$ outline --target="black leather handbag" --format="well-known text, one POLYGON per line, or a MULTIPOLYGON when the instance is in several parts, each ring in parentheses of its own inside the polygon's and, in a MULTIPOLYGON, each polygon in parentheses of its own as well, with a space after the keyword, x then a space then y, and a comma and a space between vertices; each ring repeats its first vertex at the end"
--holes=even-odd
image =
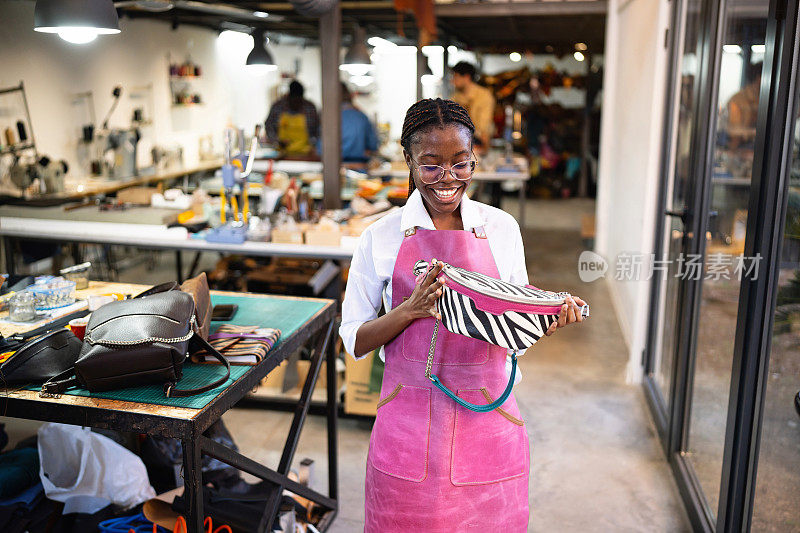
POLYGON ((17 348, 13 356, 0 365, 0 386, 8 385, 41 383, 71 368, 76 363, 83 343, 71 331, 61 328, 29 340, 17 348))
POLYGON ((43 384, 41 395, 58 395, 73 386, 80 386, 92 392, 98 392, 156 383, 163 384, 166 397, 189 396, 206 392, 226 382, 230 374, 229 362, 199 334, 193 296, 177 289, 166 292, 148 292, 133 299, 108 303, 91 314, 80 355, 73 368, 43 384), (182 366, 188 355, 192 338, 192 349, 205 349, 225 366, 227 374, 212 383, 193 389, 179 389, 175 387, 182 376, 182 366))

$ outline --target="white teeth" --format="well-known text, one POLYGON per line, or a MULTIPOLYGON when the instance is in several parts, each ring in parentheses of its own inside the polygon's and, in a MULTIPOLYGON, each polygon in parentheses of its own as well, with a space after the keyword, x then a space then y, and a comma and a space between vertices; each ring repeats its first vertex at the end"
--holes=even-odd
POLYGON ((434 194, 438 197, 443 200, 447 200, 452 198, 457 192, 458 188, 451 188, 449 189, 434 189, 434 194))

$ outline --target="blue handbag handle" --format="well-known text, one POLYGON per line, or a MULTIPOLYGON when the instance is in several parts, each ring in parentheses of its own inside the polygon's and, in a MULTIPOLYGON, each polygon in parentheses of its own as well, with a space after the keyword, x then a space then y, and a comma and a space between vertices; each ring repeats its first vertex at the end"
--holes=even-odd
POLYGON ((509 380, 507 385, 501 396, 494 401, 488 404, 474 404, 466 401, 459 397, 441 382, 437 376, 430 373, 438 334, 439 321, 437 320, 435 324, 429 352, 428 363, 426 369, 426 375, 433 383, 438 388, 458 404, 466 408, 476 412, 490 412, 502 406, 511 394, 516 376, 517 364, 516 354, 512 354, 512 367, 509 380))

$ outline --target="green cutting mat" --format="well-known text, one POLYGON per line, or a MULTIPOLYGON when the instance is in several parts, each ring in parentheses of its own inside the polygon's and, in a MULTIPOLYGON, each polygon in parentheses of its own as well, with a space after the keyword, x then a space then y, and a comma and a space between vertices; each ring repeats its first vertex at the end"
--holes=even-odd
MULTIPOLYGON (((212 305, 225 304, 234 304, 239 306, 237 313, 229 323, 240 325, 255 325, 280 329, 282 333, 277 345, 286 337, 291 335, 324 306, 324 302, 278 298, 221 295, 211 295, 212 305)), ((71 389, 64 394, 188 408, 201 409, 211 402, 215 397, 250 370, 251 366, 235 365, 231 367, 231 377, 225 384, 205 393, 187 397, 166 398, 161 385, 151 385, 104 392, 92 393, 84 389, 71 389)), ((183 377, 176 387, 183 389, 195 388, 216 380, 224 374, 224 368, 219 365, 204 364, 200 365, 187 362, 183 367, 183 377)), ((212 331, 223 322, 212 322, 212 331)), ((30 390, 38 390, 37 386, 30 390)))

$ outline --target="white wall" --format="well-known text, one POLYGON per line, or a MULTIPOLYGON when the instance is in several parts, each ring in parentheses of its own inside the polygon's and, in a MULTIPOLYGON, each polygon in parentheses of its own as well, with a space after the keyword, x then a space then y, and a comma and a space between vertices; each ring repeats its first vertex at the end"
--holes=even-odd
POLYGON ((606 278, 629 351, 628 381, 638 381, 642 378, 641 355, 645 343, 650 285, 649 281, 618 281, 614 279, 616 258, 621 253, 652 254, 660 152, 664 135, 662 129, 667 58, 667 50, 664 46, 664 34, 669 18, 669 4, 667 0, 609 0, 606 36, 603 112, 601 131, 595 250, 610 263, 606 278))
MULTIPOLYGON (((69 162, 71 175, 85 175, 87 160, 78 156, 81 126, 89 121, 86 101, 76 100, 75 94, 93 90, 96 119, 100 123, 112 103, 111 91, 116 84, 123 86, 123 97, 110 122, 111 127, 129 127, 134 107, 144 106, 152 115, 153 124, 144 128, 140 152, 147 153, 153 144, 183 145, 186 163, 191 164, 198 159, 198 139, 211 134, 217 148, 221 146, 223 128, 228 124, 246 128, 249 133, 255 124, 263 121, 281 83, 278 73, 254 74, 243 66, 253 42, 249 36, 240 34, 218 36, 216 31, 183 25, 173 31, 168 23, 122 18, 120 22, 122 33, 111 36, 102 36, 87 45, 72 45, 56 36, 33 32, 34 1, 8 0, 0 3, 0 88, 25 82, 32 124, 39 152, 69 162), (168 53, 174 62, 183 62, 188 56, 203 69, 202 78, 194 82, 206 105, 187 108, 172 108, 168 74, 168 53), (137 89, 141 99, 132 98, 137 89)), ((320 105, 320 62, 318 49, 270 44, 270 48, 282 73, 294 73, 295 59, 300 59, 299 80, 306 85, 309 99, 320 105)), ((7 127, 2 112, 4 101, 0 98, 0 129, 7 127)))

